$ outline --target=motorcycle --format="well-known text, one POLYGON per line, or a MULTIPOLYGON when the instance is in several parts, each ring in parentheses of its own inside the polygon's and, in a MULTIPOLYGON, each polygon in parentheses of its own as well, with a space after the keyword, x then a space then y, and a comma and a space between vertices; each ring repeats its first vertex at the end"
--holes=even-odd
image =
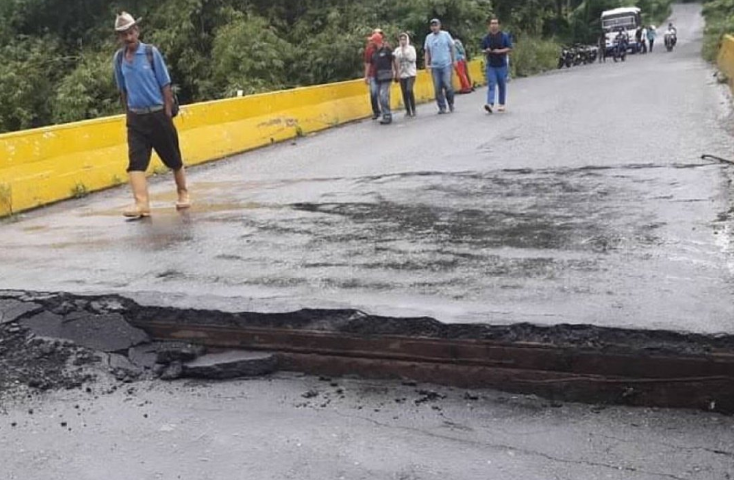
POLYGON ((565 66, 569 68, 573 65, 574 59, 574 54, 570 48, 563 47, 560 55, 558 61, 558 68, 561 69, 565 66))
POLYGON ((672 30, 669 30, 665 32, 664 36, 664 40, 665 46, 667 51, 670 52, 672 51, 677 42, 677 36, 676 32, 672 30))
POLYGON ((628 45, 626 38, 618 36, 615 40, 613 55, 613 59, 615 63, 620 60, 623 62, 626 60, 628 45))
POLYGON ((595 46, 591 46, 587 47, 587 54, 589 63, 593 63, 592 64, 596 62, 599 55, 599 48, 595 46))
POLYGON ((576 66, 583 64, 588 64, 588 58, 586 48, 580 45, 575 45, 573 48, 574 55, 574 59, 573 64, 576 66))

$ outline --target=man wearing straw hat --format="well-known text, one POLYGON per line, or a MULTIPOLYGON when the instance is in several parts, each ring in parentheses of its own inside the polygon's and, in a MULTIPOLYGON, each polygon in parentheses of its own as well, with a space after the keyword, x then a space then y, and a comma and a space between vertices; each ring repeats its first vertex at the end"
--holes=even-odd
POLYGON ((178 196, 175 208, 182 209, 190 207, 185 171, 182 159, 177 131, 172 121, 178 108, 174 101, 168 70, 159 51, 154 47, 140 42, 139 35, 138 20, 125 11, 116 16, 115 29, 122 48, 115 54, 114 61, 115 77, 127 118, 127 128, 129 159, 128 174, 135 202, 133 206, 122 213, 127 218, 141 218, 150 216, 150 210, 147 180, 145 174, 150 162, 152 150, 155 150, 165 165, 173 170, 178 196))

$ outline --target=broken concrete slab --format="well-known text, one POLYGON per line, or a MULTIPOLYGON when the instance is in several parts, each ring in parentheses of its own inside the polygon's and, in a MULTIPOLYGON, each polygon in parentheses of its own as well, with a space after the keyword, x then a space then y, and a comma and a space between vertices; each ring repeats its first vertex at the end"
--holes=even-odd
POLYGON ((27 328, 34 334, 41 337, 56 338, 61 338, 61 331, 64 318, 60 315, 55 314, 47 311, 44 311, 31 317, 21 320, 20 323, 22 326, 27 328))
POLYGON ((112 298, 103 298, 98 300, 92 301, 89 305, 89 309, 97 313, 121 312, 125 310, 124 305, 119 300, 112 298))
POLYGON ((65 317, 48 312, 43 312, 28 319, 21 321, 21 325, 27 327, 35 334, 39 336, 70 340, 78 345, 105 352, 114 352, 125 351, 134 346, 151 341, 147 334, 141 330, 133 327, 119 314, 94 315, 83 312, 71 314, 65 317))
POLYGON ((128 358, 123 355, 111 353, 108 357, 108 365, 112 373, 117 379, 123 381, 137 379, 143 372, 141 368, 131 362, 128 358))
POLYGON ((168 365, 157 364, 157 368, 153 371, 159 375, 162 380, 174 380, 180 378, 183 374, 183 367, 182 362, 176 361, 168 365))
POLYGON ((42 308, 40 304, 25 302, 14 299, 0 299, 0 325, 13 322, 25 315, 39 312, 42 308))
POLYGON ((192 361, 205 354, 207 350, 204 346, 181 342, 164 342, 156 344, 157 350, 157 363, 166 364, 177 361, 186 362, 192 361))
POLYGON ((260 376, 272 373, 277 370, 278 362, 276 355, 268 352, 228 351, 220 353, 207 354, 183 365, 183 375, 187 377, 214 379, 226 379, 244 377, 260 376))
POLYGON ((158 348, 157 344, 146 344, 133 347, 128 350, 128 359, 135 365, 144 369, 153 369, 156 365, 157 362, 158 348))

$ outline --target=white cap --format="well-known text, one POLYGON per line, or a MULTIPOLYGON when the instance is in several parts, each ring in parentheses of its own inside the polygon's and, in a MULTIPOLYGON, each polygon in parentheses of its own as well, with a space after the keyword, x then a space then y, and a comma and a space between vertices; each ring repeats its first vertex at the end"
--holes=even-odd
POLYGON ((116 16, 115 25, 115 30, 118 32, 123 32, 128 30, 137 24, 141 19, 135 19, 132 15, 124 11, 116 16))

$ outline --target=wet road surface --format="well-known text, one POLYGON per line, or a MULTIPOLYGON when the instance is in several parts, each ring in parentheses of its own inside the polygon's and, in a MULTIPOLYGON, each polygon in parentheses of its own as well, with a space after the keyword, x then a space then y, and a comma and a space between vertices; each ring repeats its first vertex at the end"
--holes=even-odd
POLYGON ((220 383, 196 382, 166 384, 141 382, 113 390, 100 383, 90 391, 59 392, 8 406, 0 416, 0 463, 5 480, 98 480, 160 479, 209 480, 250 478, 261 480, 383 479, 400 480, 454 479, 543 480, 724 480, 734 478, 734 419, 704 412, 599 407, 556 403, 536 398, 485 391, 468 391, 430 386, 345 379, 333 382, 281 373, 273 378, 220 383))
POLYGON ((233 310, 287 311, 303 307, 347 307, 390 316, 427 315, 446 322, 535 323, 572 323, 709 332, 734 332, 734 258, 731 187, 732 167, 700 160, 702 152, 731 156, 730 102, 700 55, 702 24, 699 5, 676 5, 674 17, 681 38, 675 51, 628 57, 628 62, 579 67, 510 83, 507 114, 487 116, 483 111, 484 91, 458 98, 456 114, 437 117, 434 105, 422 106, 416 119, 401 119, 387 128, 368 121, 190 170, 195 207, 188 214, 175 213, 172 179, 153 182, 154 218, 140 222, 124 222, 118 213, 130 199, 127 189, 117 189, 35 212, 0 227, 0 288, 57 291, 122 293, 145 303, 233 310))

